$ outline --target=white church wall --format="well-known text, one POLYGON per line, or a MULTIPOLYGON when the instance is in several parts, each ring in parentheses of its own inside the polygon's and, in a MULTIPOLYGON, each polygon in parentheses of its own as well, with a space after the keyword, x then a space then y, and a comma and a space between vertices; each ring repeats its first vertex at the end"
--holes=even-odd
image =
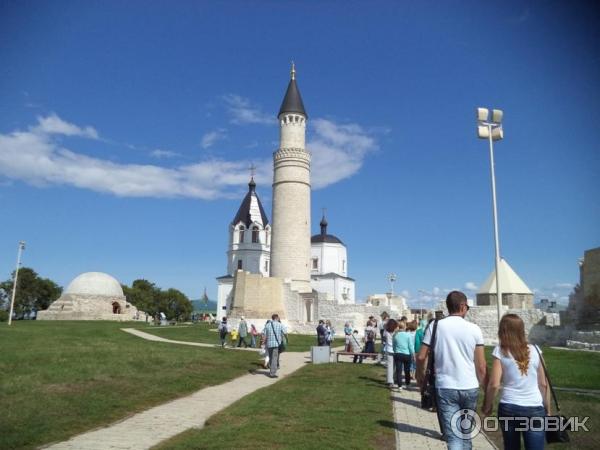
POLYGON ((355 296, 354 281, 339 277, 326 278, 311 278, 311 284, 312 288, 325 296, 324 298, 329 301, 335 301, 339 303, 355 303, 355 296), (344 294, 346 294, 346 298, 344 298, 344 294))
POLYGON ((311 280, 311 285, 313 289, 323 294, 325 299, 332 301, 334 300, 335 284, 333 279, 327 279, 320 278, 311 280))
POLYGON ((318 267, 315 271, 311 263, 311 273, 316 274, 336 273, 346 277, 348 272, 347 263, 347 251, 345 247, 340 244, 324 243, 311 245, 311 259, 318 258, 318 267))
POLYGON ((222 317, 227 315, 227 300, 232 290, 233 286, 233 279, 227 280, 219 280, 218 284, 217 293, 217 318, 221 319, 222 317))
POLYGON ((336 292, 336 299, 341 303, 355 303, 354 286, 354 281, 342 278, 335 279, 337 285, 336 292))
POLYGON ((270 260, 270 251, 263 249, 241 249, 228 252, 228 272, 230 275, 235 273, 238 269, 238 261, 242 260, 242 270, 254 273, 259 273, 264 276, 268 276, 268 266, 265 265, 265 261, 270 260))

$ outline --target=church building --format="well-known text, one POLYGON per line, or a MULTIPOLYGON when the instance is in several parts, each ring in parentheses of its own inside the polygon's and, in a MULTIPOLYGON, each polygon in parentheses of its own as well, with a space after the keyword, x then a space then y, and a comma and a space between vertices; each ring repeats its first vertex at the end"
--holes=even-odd
POLYGON ((355 292, 354 279, 348 277, 348 262, 346 246, 338 237, 327 233, 328 223, 324 215, 320 223, 321 233, 311 236, 311 285, 313 289, 319 292, 326 293, 326 300, 332 300, 338 303, 355 304, 355 292))
POLYGON ((320 223, 321 233, 311 236, 311 185, 310 181, 311 153, 305 148, 306 128, 308 117, 296 81, 296 71, 292 64, 291 77, 277 117, 279 125, 279 148, 273 153, 272 220, 270 224, 257 194, 254 179, 250 180, 249 189, 229 227, 229 244, 227 254, 227 274, 218 278, 218 317, 227 316, 233 327, 242 316, 259 328, 276 312, 292 331, 314 332, 314 323, 321 318, 331 319, 336 330, 342 330, 345 320, 361 326, 370 315, 380 315, 387 307, 370 304, 356 304, 355 281, 348 276, 348 258, 346 246, 339 238, 327 232, 328 223, 324 216, 320 223))
POLYGON ((229 241, 227 253, 227 274, 218 278, 217 303, 217 313, 218 317, 225 315, 231 300, 231 292, 235 275, 238 270, 244 271, 268 277, 270 272, 270 253, 271 227, 261 202, 256 192, 256 184, 252 176, 248 186, 248 191, 229 227, 229 241))

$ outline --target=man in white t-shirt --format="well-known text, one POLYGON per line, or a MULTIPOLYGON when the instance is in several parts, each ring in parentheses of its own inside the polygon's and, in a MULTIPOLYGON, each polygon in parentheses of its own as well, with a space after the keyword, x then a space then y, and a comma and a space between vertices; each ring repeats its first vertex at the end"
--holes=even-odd
POLYGON ((484 385, 487 371, 487 367, 484 354, 484 342, 481 329, 476 325, 464 319, 469 308, 465 294, 459 291, 451 291, 446 299, 449 316, 438 321, 435 342, 432 343, 432 337, 434 322, 426 329, 420 350, 417 356, 417 379, 424 380, 425 362, 433 349, 436 396, 436 400, 442 433, 449 449, 471 449, 471 443, 469 425, 474 422, 472 417, 459 415, 452 420, 455 413, 464 409, 476 410, 479 386, 484 385))

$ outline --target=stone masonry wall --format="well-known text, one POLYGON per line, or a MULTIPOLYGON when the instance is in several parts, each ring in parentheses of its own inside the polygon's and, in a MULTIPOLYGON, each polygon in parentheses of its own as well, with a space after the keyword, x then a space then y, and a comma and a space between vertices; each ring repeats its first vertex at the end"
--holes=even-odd
MULTIPOLYGON (((565 345, 567 339, 571 331, 569 327, 561 326, 559 313, 550 313, 544 312, 538 309, 508 309, 505 305, 501 309, 501 316, 507 313, 512 313, 516 314, 522 318, 524 322, 526 335, 530 341, 535 344, 554 345, 565 345)), ((497 310, 496 306, 475 306, 470 309, 465 319, 477 324, 481 329, 487 345, 497 344, 498 340, 498 323, 497 310)), ((448 313, 443 302, 440 307, 446 316, 448 313)))

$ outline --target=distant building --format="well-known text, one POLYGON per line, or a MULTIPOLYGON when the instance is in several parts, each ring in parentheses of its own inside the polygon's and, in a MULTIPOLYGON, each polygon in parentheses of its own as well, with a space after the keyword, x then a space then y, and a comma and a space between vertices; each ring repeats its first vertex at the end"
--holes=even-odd
POLYGON ((373 294, 368 296, 365 303, 369 306, 380 307, 384 307, 388 309, 388 312, 392 312, 397 313, 401 315, 406 315, 410 312, 406 302, 406 298, 401 295, 395 295, 391 293, 385 294, 373 294))
POLYGON ((146 314, 138 311, 136 307, 127 302, 120 284, 116 279, 106 273, 98 272, 86 272, 73 279, 59 299, 52 303, 47 310, 37 312, 37 320, 114 320, 118 321, 139 320, 146 320, 146 314))
POLYGON ((542 299, 541 299, 537 309, 539 309, 546 312, 553 313, 558 313, 559 311, 558 305, 556 300, 542 299))
POLYGON ((353 278, 348 277, 348 262, 346 246, 338 237, 327 233, 327 229, 328 223, 324 215, 320 223, 321 233, 311 236, 311 287, 315 290, 326 294, 325 300, 333 300, 338 303, 349 304, 355 304, 355 282, 353 278))
POLYGON ((570 295, 569 308, 570 312, 574 315, 577 329, 588 330, 600 330, 600 247, 594 249, 586 250, 583 258, 579 261, 580 277, 579 285, 575 287, 574 292, 570 295))
MULTIPOLYGON (((508 306, 511 309, 533 309, 533 293, 505 260, 502 258, 498 269, 500 278, 500 286, 502 293, 502 305, 508 306)), ((476 295, 477 302, 477 306, 493 306, 497 305, 496 271, 494 269, 476 295)))

